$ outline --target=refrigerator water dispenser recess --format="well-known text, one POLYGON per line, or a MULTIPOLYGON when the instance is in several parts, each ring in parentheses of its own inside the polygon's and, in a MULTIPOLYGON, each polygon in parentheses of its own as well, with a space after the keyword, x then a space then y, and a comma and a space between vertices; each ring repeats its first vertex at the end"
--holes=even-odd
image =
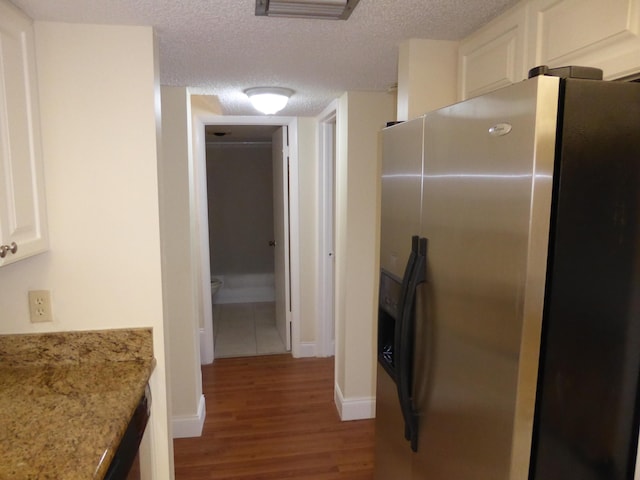
POLYGON ((401 281, 385 270, 381 270, 380 279, 379 304, 378 317, 378 344, 377 348, 378 360, 388 374, 395 380, 394 346, 396 321, 399 321, 399 307, 401 292, 401 281))

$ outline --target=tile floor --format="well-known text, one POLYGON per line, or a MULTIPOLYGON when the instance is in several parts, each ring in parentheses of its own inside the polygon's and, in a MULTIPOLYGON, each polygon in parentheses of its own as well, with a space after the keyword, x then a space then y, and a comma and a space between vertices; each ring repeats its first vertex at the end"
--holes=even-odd
POLYGON ((287 350, 275 326, 275 305, 272 301, 268 303, 218 304, 213 304, 214 350, 215 358, 253 356, 258 355, 283 353, 287 350))

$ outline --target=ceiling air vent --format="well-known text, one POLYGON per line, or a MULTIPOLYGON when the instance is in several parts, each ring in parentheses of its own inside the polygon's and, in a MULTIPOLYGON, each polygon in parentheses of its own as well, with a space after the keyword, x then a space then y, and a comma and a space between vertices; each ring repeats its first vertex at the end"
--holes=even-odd
POLYGON ((351 13, 360 0, 256 0, 256 8, 255 12, 256 16, 288 17, 301 18, 328 19, 339 19, 344 20, 348 19, 351 13))

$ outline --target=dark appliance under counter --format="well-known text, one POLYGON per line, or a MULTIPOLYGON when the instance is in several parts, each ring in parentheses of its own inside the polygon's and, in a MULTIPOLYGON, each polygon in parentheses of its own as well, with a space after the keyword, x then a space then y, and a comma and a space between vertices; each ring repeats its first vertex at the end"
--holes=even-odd
POLYGON ((140 468, 138 454, 139 447, 143 437, 150 416, 151 400, 151 393, 148 385, 146 386, 144 394, 140 400, 131 418, 105 475, 104 480, 140 480, 140 468))

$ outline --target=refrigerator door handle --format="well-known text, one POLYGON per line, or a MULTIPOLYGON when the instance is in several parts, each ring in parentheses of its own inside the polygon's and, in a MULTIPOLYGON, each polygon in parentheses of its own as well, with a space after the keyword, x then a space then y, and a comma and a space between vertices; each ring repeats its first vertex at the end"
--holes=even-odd
POLYGON ((412 305, 407 302, 409 295, 419 249, 419 236, 412 236, 411 243, 411 250, 404 273, 402 281, 398 312, 394 329, 394 343, 393 352, 396 389, 405 426, 405 437, 408 441, 411 437, 411 427, 409 422, 410 416, 409 414, 410 410, 407 405, 407 396, 405 392, 411 388, 410 381, 410 375, 408 368, 407 357, 411 355, 407 350, 406 333, 405 322, 407 305, 412 305))
POLYGON ((409 289, 409 285, 413 274, 415 263, 418 254, 419 244, 419 237, 416 235, 411 238, 411 252, 408 259, 403 276, 400 295, 398 303, 398 311, 396 321, 394 327, 394 340, 393 351, 395 376, 396 384, 399 374, 398 358, 399 353, 402 349, 401 341, 403 313, 409 289))
POLYGON ((418 416, 413 404, 412 386, 413 372, 413 344, 415 332, 415 301, 417 287, 426 280, 426 262, 427 238, 412 237, 412 252, 415 256, 405 294, 402 298, 399 327, 399 334, 397 338, 396 361, 396 381, 399 400, 405 424, 405 438, 410 442, 412 451, 417 452, 418 432, 418 416))

